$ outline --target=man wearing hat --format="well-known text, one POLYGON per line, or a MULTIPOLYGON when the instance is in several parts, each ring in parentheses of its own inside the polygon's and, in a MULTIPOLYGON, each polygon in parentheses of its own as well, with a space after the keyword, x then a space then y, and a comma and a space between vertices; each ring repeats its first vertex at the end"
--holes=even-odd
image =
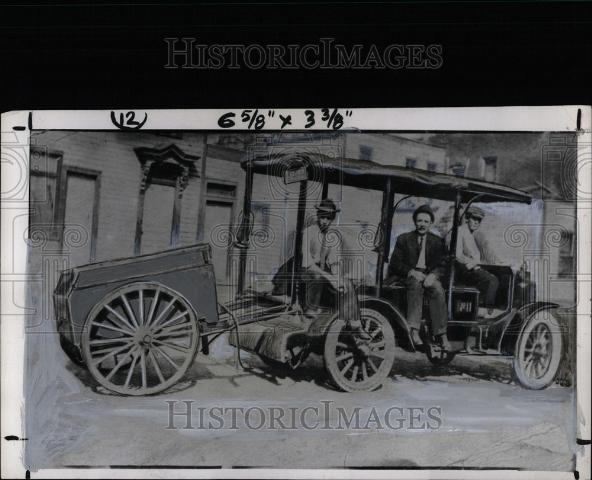
POLYGON ((444 290, 440 281, 446 273, 446 251, 444 239, 430 232, 431 227, 434 221, 434 214, 429 205, 422 205, 413 212, 413 220, 415 224, 415 230, 398 236, 393 254, 389 262, 387 284, 396 279, 404 280, 407 291, 407 321, 410 327, 412 339, 415 345, 422 344, 419 333, 424 294, 429 300, 429 307, 432 326, 432 333, 440 344, 443 350, 451 350, 446 334, 447 324, 447 310, 444 290))
POLYGON ((334 229, 330 228, 339 210, 331 199, 323 199, 316 207, 316 222, 307 227, 303 233, 302 265, 303 273, 302 277, 306 284, 306 296, 307 314, 319 313, 321 300, 324 288, 328 285, 338 289, 338 263, 339 233, 334 229))
POLYGON ((330 292, 334 297, 334 301, 351 331, 356 332, 364 339, 368 335, 363 331, 359 313, 358 301, 354 286, 339 264, 339 249, 343 247, 340 232, 331 226, 339 210, 331 199, 323 199, 316 207, 316 221, 304 230, 302 248, 302 269, 300 277, 306 286, 305 317, 313 318, 322 312, 322 298, 325 291, 330 292))
POLYGON ((475 206, 470 206, 465 213, 466 223, 459 227, 457 236, 456 255, 456 277, 461 281, 469 285, 475 285, 480 292, 481 302, 483 306, 487 308, 488 315, 492 315, 499 283, 496 276, 483 269, 479 265, 481 262, 481 251, 474 235, 480 227, 485 214, 483 210, 475 206))

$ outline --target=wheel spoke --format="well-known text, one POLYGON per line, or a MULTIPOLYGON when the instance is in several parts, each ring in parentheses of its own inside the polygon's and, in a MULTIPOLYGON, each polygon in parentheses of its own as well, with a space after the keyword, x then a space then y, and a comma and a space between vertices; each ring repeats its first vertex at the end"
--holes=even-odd
POLYGON ((98 323, 94 321, 90 323, 92 325, 100 328, 104 328, 112 331, 116 331, 124 334, 128 336, 133 336, 133 334, 131 331, 116 327, 112 325, 108 325, 104 323, 98 323))
POLYGON ((180 346, 176 344, 155 339, 154 341, 153 339, 153 343, 161 345, 161 346, 170 348, 174 350, 176 350, 182 353, 186 353, 190 350, 188 348, 180 346))
POLYGON ((363 361, 362 364, 362 373, 363 381, 366 381, 368 378, 368 374, 366 365, 366 361, 363 361))
POLYGON ((114 315, 122 322, 133 332, 136 328, 130 324, 126 319, 109 305, 105 305, 105 307, 108 311, 114 315))
POLYGON ((175 300, 176 299, 171 299, 169 303, 167 305, 160 313, 157 318, 156 318, 152 324, 154 326, 158 325, 158 322, 162 319, 166 312, 168 312, 173 305, 175 300))
POLYGON ((144 314, 143 295, 143 289, 140 288, 139 291, 138 305, 139 307, 139 320, 141 325, 145 324, 144 323, 144 314))
POLYGON ((374 343, 370 343, 369 346, 372 349, 378 349, 385 346, 385 342, 384 340, 379 342, 374 343))
POLYGON ((178 331, 193 331, 193 326, 190 321, 188 321, 176 325, 164 328, 159 328, 155 329, 155 333, 160 332, 154 336, 164 335, 177 332, 178 331))
POLYGON ((148 356, 154 366, 154 368, 161 383, 165 383, 165 380, 159 365, 154 354, 153 354, 152 350, 148 350, 148 356))
POLYGON ((336 362, 338 362, 349 359, 349 358, 353 357, 353 353, 349 352, 346 352, 336 358, 336 362))
MULTIPOLYGON (((120 346, 118 345, 109 346, 109 345, 102 346, 104 347, 99 346, 96 348, 91 350, 91 354, 95 359, 99 355, 112 352, 120 348, 120 346)), ((131 345, 133 342, 131 339, 126 342, 127 345, 131 345)), ((123 347, 124 345, 119 344, 123 347)))
POLYGON ((372 360, 369 357, 366 359, 368 364, 372 369, 375 373, 378 372, 378 368, 377 368, 372 360))
POLYGON ((347 373, 351 367, 353 365, 354 361, 353 359, 350 359, 346 364, 343 369, 340 370, 341 373, 344 377, 346 372, 347 373))
POLYGON ((147 383, 146 364, 146 358, 144 350, 142 349, 141 353, 140 362, 141 371, 142 387, 145 388, 147 387, 147 383))
POLYGON ((125 383, 124 384, 124 388, 127 388, 129 384, 133 374, 136 365, 139 358, 137 354, 134 354, 132 360, 132 364, 131 362, 130 368, 126 377, 125 383))
POLYGON ((534 359, 534 355, 529 355, 527 359, 526 357, 524 361, 525 365, 525 368, 529 366, 533 361, 534 359))
POLYGON ((355 365, 352 373, 351 380, 351 381, 355 382, 357 381, 357 377, 359 369, 358 365, 355 365))
POLYGON ((534 366, 535 364, 534 357, 531 357, 531 359, 528 363, 527 370, 528 368, 528 375, 532 377, 534 372, 536 376, 536 374, 534 371, 534 366))
POLYGON ((540 371, 543 370, 539 367, 542 367, 540 360, 538 360, 534 365, 534 369, 535 375, 538 379, 541 375, 540 371))
POLYGON ((385 350, 381 350, 375 351, 377 350, 371 350, 369 353, 371 356, 383 359, 385 358, 386 354, 384 351, 385 350))
POLYGON ((126 337, 120 337, 116 338, 108 339, 97 340, 93 340, 89 342, 89 345, 109 345, 109 344, 125 342, 126 343, 130 341, 131 340, 124 338, 126 337))
POLYGON ((187 339, 190 335, 191 331, 186 331, 188 332, 177 332, 165 335, 160 335, 153 338, 156 338, 160 340, 175 339, 179 340, 182 339, 187 339))
POLYGON ((97 360, 93 359, 93 360, 92 364, 97 365, 101 363, 108 358, 127 349, 128 348, 134 344, 130 341, 125 345, 116 349, 114 349, 109 353, 102 357, 97 360))
POLYGON ((180 368, 165 351, 161 348, 155 345, 153 345, 155 350, 161 354, 177 371, 180 368))
POLYGON ((154 297, 151 303, 148 315, 146 321, 145 325, 150 325, 152 320, 153 315, 157 305, 160 293, 160 289, 157 289, 155 293, 154 297))
POLYGON ((131 307, 128 301, 125 293, 121 295, 121 296, 125 309, 126 310, 129 317, 136 327, 139 327, 139 324, 131 307))
POLYGON ((105 379, 110 380, 117 371, 122 367, 129 357, 131 355, 137 350, 137 346, 134 347, 121 358, 121 359, 115 366, 111 371, 105 379))
MULTIPOLYGON (((157 331, 173 323, 180 318, 187 316, 189 312, 185 311, 176 315, 172 318, 161 324, 158 324, 157 331)), ((179 325, 182 325, 189 322, 183 322, 179 325)), ((174 325, 177 326, 179 326, 178 325, 174 325)))

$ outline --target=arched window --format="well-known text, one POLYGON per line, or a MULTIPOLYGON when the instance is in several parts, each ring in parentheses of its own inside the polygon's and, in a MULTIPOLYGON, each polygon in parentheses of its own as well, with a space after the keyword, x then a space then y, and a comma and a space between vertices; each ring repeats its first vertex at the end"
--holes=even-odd
POLYGON ((200 177, 196 165, 200 157, 184 153, 177 145, 172 144, 163 149, 157 149, 142 147, 134 149, 141 166, 141 178, 139 194, 134 251, 136 255, 152 252, 178 246, 179 240, 182 197, 184 191, 192 177, 200 177))

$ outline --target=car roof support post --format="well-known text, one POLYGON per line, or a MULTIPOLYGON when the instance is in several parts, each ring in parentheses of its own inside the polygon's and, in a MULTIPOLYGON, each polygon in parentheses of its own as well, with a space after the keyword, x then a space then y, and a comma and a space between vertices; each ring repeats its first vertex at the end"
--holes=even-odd
POLYGON ((240 295, 244 290, 245 285, 246 267, 247 251, 249 244, 250 235, 252 226, 251 203, 251 199, 254 169, 247 167, 246 172, 246 180, 241 223, 238 230, 235 245, 239 250, 238 292, 240 295))
POLYGON ((454 284, 455 271, 456 251, 459 224, 460 222, 460 215, 461 201, 462 199, 460 190, 457 190, 454 208, 453 222, 449 252, 449 280, 447 297, 448 295, 448 319, 452 321, 452 313, 453 309, 452 300, 452 296, 454 284))
POLYGON ((392 219, 394 211, 393 205, 395 192, 393 186, 393 178, 387 178, 383 191, 383 195, 379 228, 376 234, 375 243, 375 250, 378 254, 377 258, 376 279, 376 296, 380 297, 383 284, 384 269, 384 265, 388 258, 390 247, 390 239, 392 227, 392 219))
POLYGON ((298 303, 300 294, 299 289, 299 282, 297 280, 297 275, 301 270, 303 258, 302 257, 303 251, 302 247, 303 239, 303 230, 304 230, 307 194, 307 180, 301 180, 300 185, 297 212, 296 237, 295 236, 294 256, 293 269, 291 273, 291 280, 290 284, 292 285, 291 298, 291 304, 294 305, 298 303))

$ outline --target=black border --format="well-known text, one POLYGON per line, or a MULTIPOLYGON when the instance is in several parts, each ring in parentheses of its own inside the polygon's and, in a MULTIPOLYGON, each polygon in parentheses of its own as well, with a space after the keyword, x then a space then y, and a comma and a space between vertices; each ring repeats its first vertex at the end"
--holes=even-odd
POLYGON ((184 108, 275 107, 398 107, 592 104, 592 2, 443 2, 425 1, 373 2, 289 1, 205 2, 171 2, 146 0, 140 4, 37 0, 33 2, 0 6, 0 49, 3 68, 0 111, 42 109, 184 108), (193 37, 206 44, 265 44, 313 43, 326 36, 346 45, 442 44, 444 65, 437 70, 283 70, 197 70, 165 69, 166 51, 165 37, 193 37))

